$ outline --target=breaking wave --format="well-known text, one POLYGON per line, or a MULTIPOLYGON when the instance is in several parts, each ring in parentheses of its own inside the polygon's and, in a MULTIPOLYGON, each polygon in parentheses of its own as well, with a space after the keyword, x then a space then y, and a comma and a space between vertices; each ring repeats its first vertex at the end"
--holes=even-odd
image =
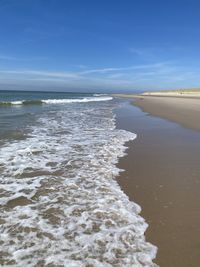
POLYGON ((104 101, 108 101, 113 99, 112 97, 106 96, 98 96, 94 97, 89 97, 73 99, 53 99, 35 100, 25 100, 4 102, 0 102, 0 106, 4 106, 21 105, 25 105, 50 104, 59 104, 76 103, 82 103, 91 102, 104 101))
POLYGON ((1 254, 0 265, 22 267, 49 266, 82 267, 92 266, 97 267, 134 267, 156 267, 152 260, 156 254, 157 248, 145 241, 144 233, 148 225, 139 214, 141 210, 138 205, 130 201, 120 188, 115 179, 120 170, 116 167, 119 157, 125 156, 125 142, 136 139, 136 134, 122 130, 116 129, 113 109, 117 106, 112 103, 100 102, 102 103, 92 103, 60 106, 56 109, 46 111, 39 116, 36 124, 32 126, 30 136, 24 140, 10 142, 1 147, 0 156, 0 190, 1 194, 0 203, 1 224, 0 233, 1 254))

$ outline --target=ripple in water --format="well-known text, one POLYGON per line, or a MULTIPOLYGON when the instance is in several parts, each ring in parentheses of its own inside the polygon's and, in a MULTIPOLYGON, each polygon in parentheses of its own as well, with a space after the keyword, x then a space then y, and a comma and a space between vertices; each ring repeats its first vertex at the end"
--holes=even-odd
POLYGON ((19 140, 2 146, 0 154, 0 170, 1 174, 0 193, 1 216, 0 221, 0 241, 1 251, 0 264, 4 266, 30 267, 35 266, 46 266, 87 267, 91 266, 106 267, 117 266, 136 267, 156 267, 152 260, 156 254, 156 248, 145 241, 144 233, 147 227, 143 218, 139 216, 140 208, 137 204, 129 201, 126 195, 122 192, 115 179, 120 170, 116 166, 119 157, 123 156, 125 152, 125 142, 136 138, 135 134, 115 128, 115 120, 113 111, 117 104, 103 102, 95 103, 64 105, 59 109, 50 110, 39 117, 37 127, 33 126, 31 136, 24 140, 19 140))

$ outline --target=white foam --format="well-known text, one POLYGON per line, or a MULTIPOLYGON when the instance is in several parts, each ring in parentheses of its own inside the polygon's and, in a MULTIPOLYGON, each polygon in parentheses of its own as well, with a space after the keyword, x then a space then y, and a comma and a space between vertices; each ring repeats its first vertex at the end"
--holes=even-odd
POLYGON ((104 101, 108 101, 114 99, 111 97, 106 96, 104 97, 97 96, 95 97, 87 97, 80 99, 54 99, 42 100, 43 103, 50 104, 57 104, 74 103, 82 103, 89 102, 104 101))
MULTIPOLYGON (((109 96, 104 96, 96 95, 92 97, 79 98, 65 99, 47 99, 41 100, 41 103, 48 104, 61 104, 78 103, 97 102, 100 101, 109 101, 113 99, 113 97, 109 96)), ((9 104, 9 103, 13 105, 23 105, 24 103, 25 102, 29 100, 22 100, 20 101, 2 102, 4 104, 9 104)), ((30 103, 33 101, 34 104, 34 100, 31 100, 30 99, 30 103)))
MULTIPOLYGON (((22 105, 23 103, 23 101, 11 101, 10 103, 13 105, 22 105)), ((9 102, 4 102, 5 104, 9 102)))
POLYGON ((127 196, 122 192, 115 179, 120 170, 115 166, 119 158, 125 154, 125 142, 136 139, 136 134, 116 129, 113 108, 117 107, 112 103, 100 102, 102 103, 89 103, 85 105, 77 104, 73 106, 65 105, 42 114, 38 120, 36 125, 31 128, 32 133, 30 138, 2 146, 0 153, 0 168, 2 174, 0 178, 0 189, 3 196, 1 200, 1 216, 3 221, 0 234, 2 261, 6 262, 13 261, 13 265, 17 267, 49 266, 84 267, 88 266, 109 267, 113 266, 140 267, 156 267, 152 260, 156 254, 156 248, 145 241, 144 233, 148 225, 139 214, 141 209, 137 204, 130 202, 127 196), (21 196, 28 200, 23 206, 17 201, 21 196), (16 203, 9 207, 9 201, 13 201, 16 198, 16 203))

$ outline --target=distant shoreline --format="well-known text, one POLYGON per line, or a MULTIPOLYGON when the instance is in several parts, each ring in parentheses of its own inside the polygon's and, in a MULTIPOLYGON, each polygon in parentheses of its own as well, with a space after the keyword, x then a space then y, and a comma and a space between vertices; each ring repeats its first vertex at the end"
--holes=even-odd
POLYGON ((128 98, 134 100, 133 103, 135 106, 140 107, 143 111, 148 113, 151 115, 166 119, 180 124, 185 127, 196 131, 200 131, 200 125, 199 121, 200 115, 200 93, 192 94, 186 94, 180 95, 174 92, 173 95, 162 92, 164 93, 158 93, 155 95, 152 93, 138 95, 120 94, 116 94, 113 96, 117 97, 128 98))

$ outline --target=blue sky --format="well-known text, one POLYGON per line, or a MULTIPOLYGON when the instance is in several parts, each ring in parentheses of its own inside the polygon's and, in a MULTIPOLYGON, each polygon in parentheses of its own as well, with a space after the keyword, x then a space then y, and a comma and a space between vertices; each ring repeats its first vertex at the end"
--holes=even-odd
POLYGON ((200 18, 199 14, 200 6, 200 1, 195 0, 83 0, 0 0, 0 89, 11 89, 85 91, 101 91, 106 92, 115 91, 128 92, 126 91, 196 87, 200 87, 200 18))

